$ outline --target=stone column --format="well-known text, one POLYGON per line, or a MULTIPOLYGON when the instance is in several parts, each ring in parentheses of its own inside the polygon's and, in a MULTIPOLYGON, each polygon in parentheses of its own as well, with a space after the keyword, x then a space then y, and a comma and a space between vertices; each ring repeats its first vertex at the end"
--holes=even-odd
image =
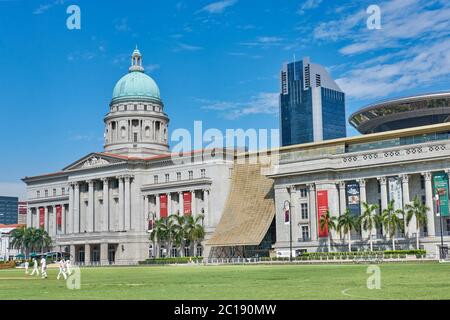
POLYGON ((85 265, 90 265, 91 263, 91 245, 89 244, 85 244, 85 265))
POLYGON ((73 233, 80 233, 80 214, 81 214, 79 206, 80 204, 80 192, 79 188, 80 186, 78 182, 75 183, 74 192, 74 203, 73 218, 74 216, 73 222, 74 220, 73 227, 73 233))
POLYGON ((52 225, 51 235, 54 237, 56 237, 57 231, 57 220, 56 205, 53 205, 52 208, 52 215, 53 213, 52 221, 53 227, 52 225))
POLYGON ((193 216, 197 215, 199 213, 195 211, 197 210, 196 206, 196 194, 195 190, 193 190, 189 192, 191 192, 191 211, 193 212, 191 212, 193 216))
POLYGON ((148 227, 148 220, 153 218, 149 213, 149 196, 145 195, 143 197, 143 205, 144 215, 143 213, 144 219, 144 226, 142 229, 143 231, 147 231, 148 227))
POLYGON ((107 265, 109 264, 108 257, 108 243, 101 243, 100 246, 100 264, 103 265, 107 265))
POLYGON ((432 186, 432 176, 431 172, 426 172, 422 175, 424 175, 425 183, 425 187, 426 205, 430 210, 427 211, 427 226, 428 236, 435 236, 435 221, 434 204, 432 186))
POLYGON ((73 233, 73 217, 74 197, 74 188, 73 183, 69 183, 69 201, 67 215, 67 222, 66 233, 68 234, 73 233))
POLYGON ((159 194, 156 194, 155 197, 156 214, 156 218, 159 219, 160 219, 160 198, 159 194))
MULTIPOLYGON (((366 184, 366 180, 364 179, 361 179, 357 180, 358 184, 359 184, 360 194, 360 206, 361 214, 363 214, 362 209, 363 211, 363 207, 362 205, 363 203, 367 203, 367 197, 366 184)), ((367 239, 369 238, 369 234, 368 230, 363 230, 361 231, 362 239, 367 239)), ((374 227, 371 232, 373 237, 375 234, 376 236, 376 227, 374 227)))
POLYGON ((66 216, 66 206, 65 204, 61 204, 61 215, 62 219, 61 224, 61 234, 66 234, 66 225, 67 221, 66 216))
POLYGON ((209 209, 209 196, 210 190, 208 189, 204 189, 203 191, 204 201, 204 205, 205 217, 209 227, 212 227, 214 224, 215 223, 214 218, 211 213, 209 209))
POLYGON ((119 194, 118 213, 118 229, 123 232, 124 228, 124 186, 123 177, 119 176, 120 177, 117 177, 119 181, 119 191, 118 189, 119 194))
POLYGON ((385 176, 377 178, 380 184, 381 205, 380 212, 387 208, 388 204, 387 184, 387 180, 385 176))
POLYGON ((94 205, 95 207, 94 198, 94 182, 93 180, 89 180, 87 181, 88 185, 88 205, 86 219, 86 228, 87 232, 93 232, 94 230, 94 205))
POLYGON ((345 181, 340 181, 339 184, 339 199, 340 215, 344 215, 344 213, 346 209, 346 185, 345 181))
POLYGON ((76 260, 75 254, 76 255, 75 249, 75 245, 70 245, 70 259, 73 264, 76 260))
POLYGON ((125 199, 124 219, 124 226, 125 230, 131 230, 131 216, 130 211, 131 213, 130 192, 130 183, 131 177, 127 175, 126 177, 125 175, 125 193, 124 191, 125 199))
POLYGON ((407 225, 406 216, 406 204, 410 204, 409 185, 409 176, 406 174, 402 174, 404 175, 400 175, 400 177, 402 181, 403 203, 403 209, 405 210, 404 223, 405 237, 413 237, 413 233, 417 232, 416 224, 416 220, 414 216, 412 218, 409 224, 410 225, 407 225))
POLYGON ((109 182, 108 178, 104 178, 102 179, 103 185, 103 199, 102 216, 101 227, 101 231, 108 231, 110 230, 109 207, 109 182))
POLYGON ((179 211, 181 216, 184 215, 184 205, 183 192, 178 192, 179 200, 179 211))
POLYGON ((45 210, 44 213, 44 230, 48 232, 50 235, 49 224, 49 217, 48 206, 45 206, 44 209, 45 210))
POLYGON ((167 213, 169 217, 172 213, 172 204, 171 193, 169 193, 171 192, 167 193, 167 213))
POLYGON ((317 221, 318 215, 317 217, 316 206, 316 196, 315 185, 313 184, 309 184, 308 187, 308 195, 309 201, 308 201, 310 225, 310 229, 311 239, 313 241, 317 241, 318 239, 318 232, 319 222, 317 221))

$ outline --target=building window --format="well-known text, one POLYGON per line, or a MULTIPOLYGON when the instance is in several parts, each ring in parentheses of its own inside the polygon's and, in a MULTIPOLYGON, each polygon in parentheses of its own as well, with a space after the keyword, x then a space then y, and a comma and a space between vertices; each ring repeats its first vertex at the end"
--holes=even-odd
POLYGON ((425 181, 424 176, 421 175, 420 178, 420 185, 422 190, 426 189, 425 188, 425 181))
POLYGON ((45 190, 45 197, 48 197, 48 190, 45 190))
POLYGON ((184 250, 184 255, 185 257, 189 257, 190 255, 190 248, 189 247, 185 247, 184 250))
POLYGON ((157 184, 158 182, 158 175, 154 175, 154 183, 157 184))
POLYGON ((300 191, 300 197, 302 198, 306 198, 307 196, 307 189, 305 188, 301 188, 300 191))
POLYGON ((201 257, 202 255, 202 246, 200 245, 198 245, 196 249, 196 255, 197 257, 201 257))
POLYGON ((306 203, 301 203, 301 218, 305 220, 308 219, 308 204, 306 203))
POLYGON ((56 196, 56 189, 53 189, 53 196, 56 196))
POLYGON ((309 239, 309 226, 305 225, 303 226, 301 226, 302 238, 303 241, 308 241, 309 239))
POLYGON ((377 190, 380 195, 381 192, 381 185, 379 181, 377 181, 377 186, 378 190, 377 190))
POLYGON ((169 178, 170 178, 169 174, 165 174, 165 181, 166 183, 169 182, 169 178))
POLYGON ((449 232, 450 230, 450 219, 446 219, 446 231, 449 232))
POLYGON ((133 138, 134 143, 137 143, 138 141, 138 133, 134 133, 133 138))
POLYGON ((65 188, 63 188, 65 187, 61 188, 61 194, 64 195, 65 195, 65 188))
POLYGON ((422 196, 421 198, 422 202, 422 204, 426 204, 426 196, 422 196))
POLYGON ((181 179, 181 172, 177 172, 176 176, 177 174, 177 181, 180 181, 181 179))
POLYGON ((193 178, 193 171, 188 171, 189 176, 189 180, 192 180, 193 178))
POLYGON ((201 178, 205 178, 206 176, 206 169, 201 169, 201 178))
POLYGON ((171 252, 171 256, 173 257, 177 257, 178 255, 178 251, 177 247, 173 246, 171 252))
POLYGON ((40 198, 40 191, 37 191, 36 194, 37 198, 40 198))

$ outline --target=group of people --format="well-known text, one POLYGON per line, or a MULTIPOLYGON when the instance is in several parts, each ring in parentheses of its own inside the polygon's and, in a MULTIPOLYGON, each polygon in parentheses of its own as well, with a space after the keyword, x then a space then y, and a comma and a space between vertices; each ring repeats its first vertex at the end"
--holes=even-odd
MULTIPOLYGON (((33 263, 33 267, 32 271, 30 275, 32 276, 36 274, 38 277, 41 273, 42 280, 48 277, 47 272, 47 262, 45 257, 42 257, 40 261, 41 271, 40 273, 39 271, 39 267, 38 262, 36 258, 33 258, 32 263, 33 263)), ((66 280, 68 275, 69 276, 70 276, 72 271, 71 270, 71 261, 69 260, 62 259, 58 262, 59 268, 59 272, 57 276, 57 280, 59 280, 62 275, 66 280)), ((25 263, 25 274, 29 275, 29 263, 27 260, 25 263)))

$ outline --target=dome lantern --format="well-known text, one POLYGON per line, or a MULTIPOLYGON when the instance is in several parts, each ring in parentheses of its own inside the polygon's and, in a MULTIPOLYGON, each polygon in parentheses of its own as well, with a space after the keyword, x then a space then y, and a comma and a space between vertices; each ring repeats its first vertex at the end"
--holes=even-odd
POLYGON ((138 71, 140 72, 144 72, 144 68, 142 66, 142 56, 136 45, 135 51, 134 49, 132 56, 131 65, 129 69, 130 72, 138 71))

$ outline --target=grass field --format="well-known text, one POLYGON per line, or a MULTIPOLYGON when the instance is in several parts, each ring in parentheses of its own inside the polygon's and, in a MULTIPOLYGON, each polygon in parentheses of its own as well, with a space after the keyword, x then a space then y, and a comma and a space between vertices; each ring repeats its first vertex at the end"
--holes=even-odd
POLYGON ((182 299, 335 299, 450 299, 450 264, 426 263, 416 264, 381 264, 381 289, 367 290, 367 265, 309 265, 207 266, 118 267, 92 268, 81 268, 81 290, 68 290, 64 280, 56 280, 57 270, 50 268, 48 278, 43 280, 37 277, 25 276, 23 270, 18 269, 0 270, 0 300, 11 299, 182 299))

